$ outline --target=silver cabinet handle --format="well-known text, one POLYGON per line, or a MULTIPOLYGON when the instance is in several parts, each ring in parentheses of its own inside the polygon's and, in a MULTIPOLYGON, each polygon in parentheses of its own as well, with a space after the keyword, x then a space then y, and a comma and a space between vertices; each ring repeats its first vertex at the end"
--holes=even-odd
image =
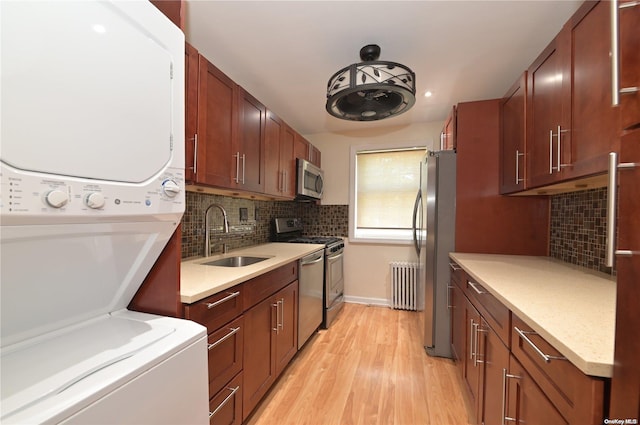
POLYGON ((635 7, 640 5, 640 1, 630 1, 619 5, 618 0, 612 0, 610 3, 611 27, 611 62, 612 106, 616 106, 619 105, 619 98, 620 94, 630 94, 640 92, 640 88, 636 87, 629 87, 620 89, 619 74, 620 69, 619 54, 619 46, 618 42, 619 32, 619 10, 635 7))
POLYGON ((193 174, 195 175, 197 172, 197 158, 198 140, 198 136, 197 132, 194 136, 194 146, 193 165, 193 174))
POLYGON ((209 419, 210 419, 218 413, 229 401, 236 393, 239 389, 241 387, 237 386, 234 388, 227 387, 227 390, 230 390, 231 392, 216 408, 213 412, 209 412, 209 419))
POLYGON ((567 360, 566 357, 558 356, 553 356, 545 354, 542 350, 535 345, 527 336, 528 334, 533 335, 539 335, 535 332, 531 331, 525 331, 521 330, 517 327, 514 326, 514 330, 518 333, 523 340, 528 343, 545 362, 549 363, 553 360, 567 360))
POLYGON ((282 330, 284 330, 284 298, 281 298, 277 303, 279 307, 280 311, 279 319, 278 323, 278 327, 282 330))
POLYGON ((506 421, 512 421, 516 423, 517 419, 506 416, 506 408, 507 378, 521 379, 521 377, 507 373, 507 369, 503 368, 502 371, 502 394, 501 425, 506 425, 506 421))
POLYGON ((550 130, 549 135, 549 174, 553 174, 553 130, 550 130))
POLYGON ((479 295, 486 294, 487 292, 488 291, 483 291, 481 290, 476 286, 477 284, 468 280, 469 281, 467 281, 470 287, 479 295))
POLYGON ((475 354, 474 359, 474 367, 477 367, 479 363, 484 363, 484 360, 480 360, 479 357, 480 357, 479 352, 479 341, 480 333, 482 332, 486 332, 486 330, 480 328, 481 324, 476 322, 475 327, 475 346, 474 350, 475 354))
POLYGON ((453 271, 463 270, 462 269, 462 268, 455 263, 449 263, 449 265, 453 271))
POLYGON ((236 171, 235 182, 238 183, 240 182, 239 178, 240 166, 240 153, 238 152, 237 151, 235 155, 233 155, 236 160, 236 171))
POLYGON ((475 355, 474 350, 475 345, 474 344, 474 337, 475 323, 473 319, 470 319, 470 341, 469 345, 470 349, 470 359, 473 360, 475 355))
POLYGON ((219 305, 236 297, 240 295, 240 294, 241 293, 238 291, 231 293, 227 296, 219 300, 212 303, 205 303, 208 309, 211 309, 219 305))
POLYGON ((519 183, 524 181, 524 178, 519 178, 519 157, 525 155, 524 153, 520 153, 519 150, 516 150, 515 155, 515 184, 518 185, 519 183))
POLYGON ((622 250, 616 250, 616 220, 617 198, 617 174, 618 170, 631 170, 640 165, 639 163, 618 163, 617 152, 609 152, 608 178, 607 199, 607 211, 606 215, 607 219, 605 256, 605 267, 613 267, 613 263, 614 255, 628 256, 638 254, 638 251, 622 250))
POLYGON ((276 326, 271 329, 277 333, 275 334, 279 334, 280 329, 279 322, 279 307, 278 309, 279 304, 277 302, 272 304, 271 303, 271 307, 276 309, 276 326))
POLYGON ((561 171, 561 127, 559 124, 557 127, 557 164, 556 171, 559 172, 561 171))
POLYGON ((230 332, 225 335, 221 338, 214 342, 215 343, 208 344, 207 349, 210 350, 214 348, 235 334, 240 330, 240 326, 236 328, 230 328, 230 332))
POLYGON ((447 288, 447 308, 449 309, 453 309, 454 307, 451 303, 451 290, 455 288, 454 287, 453 285, 448 285, 447 288))
POLYGON ((284 192, 286 193, 288 190, 288 174, 287 170, 285 170, 283 171, 284 175, 284 192))
POLYGON ((244 186, 245 182, 245 177, 246 161, 246 157, 244 153, 242 156, 242 183, 244 186))

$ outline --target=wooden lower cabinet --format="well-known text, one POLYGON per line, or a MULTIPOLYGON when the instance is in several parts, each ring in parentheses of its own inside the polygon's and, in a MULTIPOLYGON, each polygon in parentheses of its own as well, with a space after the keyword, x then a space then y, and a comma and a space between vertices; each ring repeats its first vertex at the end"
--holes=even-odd
POLYGON ((505 420, 509 423, 526 423, 532 425, 564 425, 569 424, 558 411, 533 379, 521 365, 512 354, 509 364, 509 373, 505 372, 505 378, 508 383, 508 408, 505 414, 505 420))
POLYGON ((267 298, 245 312, 245 344, 243 364, 244 372, 243 419, 247 418, 297 351, 297 313, 298 281, 296 280, 267 298))
POLYGON ((242 373, 240 373, 222 389, 210 399, 209 412, 209 421, 210 425, 240 425, 242 422, 242 414, 243 384, 242 373))
POLYGON ((483 419, 479 422, 485 425, 499 425, 503 424, 502 417, 506 399, 506 393, 503 389, 503 370, 508 370, 509 364, 509 348, 507 348, 497 334, 489 325, 482 317, 480 326, 478 329, 479 346, 477 356, 481 369, 480 373, 482 377, 482 389, 481 409, 477 415, 483 419))
POLYGON ((477 330, 481 320, 480 315, 473 305, 469 301, 465 299, 464 317, 465 331, 465 340, 466 348, 462 357, 464 363, 463 372, 463 381, 466 387, 469 404, 474 419, 480 424, 480 418, 478 414, 480 410, 481 394, 481 375, 476 356, 477 352, 478 333, 477 330))

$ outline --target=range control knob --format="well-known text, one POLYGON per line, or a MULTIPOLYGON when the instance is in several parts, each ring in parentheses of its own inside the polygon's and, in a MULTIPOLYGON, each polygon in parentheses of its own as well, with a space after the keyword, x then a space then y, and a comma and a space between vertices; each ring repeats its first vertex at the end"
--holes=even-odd
POLYGON ((69 200, 67 192, 59 189, 55 189, 48 192, 45 196, 45 200, 48 205, 54 208, 60 208, 66 205, 69 200))
POLYGON ((165 195, 171 198, 175 197, 180 193, 181 189, 179 185, 173 180, 169 179, 163 181, 162 186, 163 191, 165 195))
POLYGON ((85 203, 89 208, 96 209, 100 209, 104 207, 105 203, 105 199, 101 192, 92 192, 85 197, 85 203))

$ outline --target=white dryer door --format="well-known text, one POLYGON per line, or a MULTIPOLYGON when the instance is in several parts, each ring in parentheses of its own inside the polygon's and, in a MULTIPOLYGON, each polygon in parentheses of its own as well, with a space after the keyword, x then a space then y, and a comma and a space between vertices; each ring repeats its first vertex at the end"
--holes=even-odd
POLYGON ((1 115, 2 161, 20 170, 93 179, 138 183, 157 175, 172 159, 172 97, 175 84, 185 84, 172 78, 172 63, 185 59, 172 57, 167 47, 145 27, 152 24, 122 11, 139 7, 136 2, 122 3, 72 1, 56 2, 47 1, 23 2, 1 2, 2 60, 2 102, 1 115))

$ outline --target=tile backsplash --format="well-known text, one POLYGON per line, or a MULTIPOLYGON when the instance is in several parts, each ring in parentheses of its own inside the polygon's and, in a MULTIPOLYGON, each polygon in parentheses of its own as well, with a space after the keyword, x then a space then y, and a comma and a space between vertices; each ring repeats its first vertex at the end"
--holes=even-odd
POLYGON ((605 258, 606 230, 606 210, 607 192, 606 187, 551 196, 550 254, 551 257, 557 258, 565 262, 608 273, 612 273, 611 269, 604 266, 605 258))
POLYGON ((211 240, 212 252, 220 252, 224 243, 229 250, 269 242, 271 237, 273 217, 302 217, 305 235, 346 237, 348 233, 348 205, 317 205, 313 203, 286 201, 266 201, 242 199, 203 193, 187 192, 185 213, 182 220, 182 259, 203 255, 205 226, 205 211, 210 204, 220 204, 226 211, 229 223, 229 233, 223 233, 223 223, 222 214, 217 208, 210 212, 211 240), (242 217, 246 211, 246 219, 242 217))

